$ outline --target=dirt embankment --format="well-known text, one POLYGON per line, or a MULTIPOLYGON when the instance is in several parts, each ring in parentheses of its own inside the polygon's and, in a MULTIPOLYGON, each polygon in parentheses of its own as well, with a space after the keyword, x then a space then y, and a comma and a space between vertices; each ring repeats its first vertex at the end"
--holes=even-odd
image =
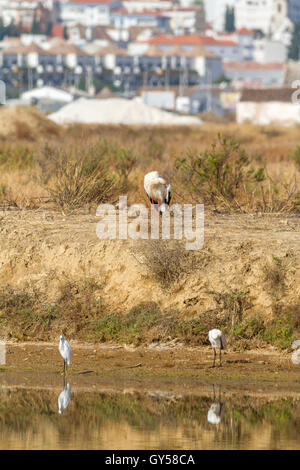
MULTIPOLYGON (((233 324, 247 317, 258 315, 266 322, 271 321, 275 316, 287 313, 299 315, 300 295, 300 218, 274 215, 257 217, 245 216, 225 216, 218 214, 205 214, 205 235, 204 248, 192 254, 195 259, 194 268, 177 273, 173 281, 166 286, 152 271, 142 254, 147 242, 127 240, 98 240, 96 233, 97 217, 93 215, 67 215, 42 211, 0 211, 0 288, 8 289, 6 305, 2 304, 2 316, 10 301, 9 296, 14 292, 38 292, 39 302, 53 304, 59 297, 63 285, 71 286, 69 292, 64 291, 64 297, 75 298, 78 293, 75 287, 87 279, 98 284, 97 294, 107 314, 124 314, 141 303, 154 302, 161 312, 177 312, 185 318, 201 314, 216 318, 215 326, 218 326, 219 315, 227 315, 227 321, 233 324)), ((80 332, 71 315, 69 321, 64 318, 64 326, 59 319, 65 304, 44 322, 43 330, 51 330, 47 338, 56 337, 61 328, 75 339, 80 332)), ((30 330, 27 338, 46 339, 37 326, 30 330)), ((4 318, 1 330, 15 338, 11 323, 4 318)), ((27 318, 31 316, 28 312, 21 319, 27 318)), ((151 243, 151 249, 155 250, 155 244, 151 243)))

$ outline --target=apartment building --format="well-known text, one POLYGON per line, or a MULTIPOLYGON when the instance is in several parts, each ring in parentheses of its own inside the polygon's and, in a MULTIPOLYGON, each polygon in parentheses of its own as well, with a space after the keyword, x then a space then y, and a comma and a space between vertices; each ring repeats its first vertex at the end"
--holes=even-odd
POLYGON ((66 3, 59 3, 60 13, 60 18, 63 23, 67 25, 71 25, 79 23, 83 24, 85 26, 108 25, 110 24, 110 15, 113 10, 120 8, 121 4, 120 0, 70 0, 66 3))

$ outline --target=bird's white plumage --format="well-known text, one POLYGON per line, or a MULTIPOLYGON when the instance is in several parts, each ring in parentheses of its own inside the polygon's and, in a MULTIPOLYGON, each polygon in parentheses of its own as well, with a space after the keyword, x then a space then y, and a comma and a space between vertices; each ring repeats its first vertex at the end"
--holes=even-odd
POLYGON ((68 366, 70 365, 71 361, 71 348, 69 342, 62 337, 64 336, 60 336, 59 349, 59 351, 65 362, 68 366))
POLYGON ((70 390, 70 386, 68 382, 64 387, 58 398, 58 411, 60 415, 64 409, 68 406, 70 399, 70 395, 71 391, 70 390))
POLYGON ((166 209, 165 204, 169 204, 171 196, 171 185, 166 182, 164 178, 162 178, 158 171, 153 171, 145 175, 144 180, 144 188, 149 198, 157 203, 159 202, 161 206, 161 212, 164 212, 166 209))
POLYGON ((213 348, 221 349, 225 349, 226 347, 226 341, 224 333, 221 330, 217 329, 213 329, 209 331, 208 336, 210 342, 213 348))

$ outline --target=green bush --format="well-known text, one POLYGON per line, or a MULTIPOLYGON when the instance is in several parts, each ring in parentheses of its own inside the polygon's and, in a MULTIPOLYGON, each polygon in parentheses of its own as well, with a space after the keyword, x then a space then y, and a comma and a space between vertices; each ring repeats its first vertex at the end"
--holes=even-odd
POLYGON ((218 141, 213 143, 210 149, 203 152, 190 151, 185 158, 177 158, 176 162, 176 166, 184 183, 186 182, 191 192, 198 196, 200 195, 205 197, 206 201, 213 204, 215 208, 220 205, 228 207, 237 205, 237 198, 241 192, 253 191, 265 178, 264 169, 259 167, 256 171, 250 163, 250 158, 244 149, 241 149, 239 143, 233 139, 222 138, 219 133, 218 141))

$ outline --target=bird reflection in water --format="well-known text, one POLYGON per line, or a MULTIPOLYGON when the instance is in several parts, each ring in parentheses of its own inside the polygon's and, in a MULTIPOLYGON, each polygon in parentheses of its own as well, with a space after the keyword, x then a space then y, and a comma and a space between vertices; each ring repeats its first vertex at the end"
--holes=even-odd
POLYGON ((0 365, 6 365, 6 342, 4 341, 0 341, 0 365))
POLYGON ((217 401, 215 394, 215 388, 213 383, 213 402, 208 412, 207 419, 209 423, 214 424, 219 424, 222 420, 224 416, 224 403, 221 402, 221 386, 219 386, 219 396, 217 401))
POLYGON ((63 389, 60 394, 58 398, 58 413, 61 414, 62 414, 63 410, 66 409, 69 404, 70 400, 70 396, 71 392, 70 385, 69 383, 66 383, 66 380, 64 376, 63 385, 63 389))
POLYGON ((293 364, 298 365, 300 364, 300 340, 297 340, 292 343, 293 354, 292 352, 291 360, 293 364))

